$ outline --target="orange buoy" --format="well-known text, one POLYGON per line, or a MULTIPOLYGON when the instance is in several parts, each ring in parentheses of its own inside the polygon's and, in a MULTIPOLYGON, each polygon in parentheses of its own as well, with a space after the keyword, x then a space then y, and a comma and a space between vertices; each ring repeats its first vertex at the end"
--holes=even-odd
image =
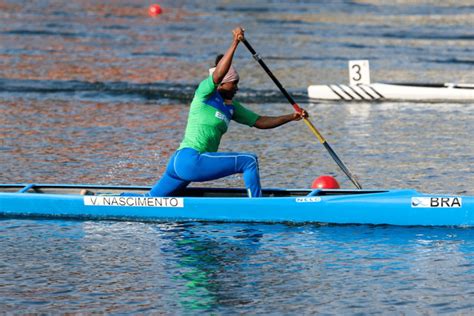
POLYGON ((311 189, 339 189, 340 187, 339 183, 337 181, 334 177, 327 175, 323 175, 313 180, 313 181, 311 185, 311 189))

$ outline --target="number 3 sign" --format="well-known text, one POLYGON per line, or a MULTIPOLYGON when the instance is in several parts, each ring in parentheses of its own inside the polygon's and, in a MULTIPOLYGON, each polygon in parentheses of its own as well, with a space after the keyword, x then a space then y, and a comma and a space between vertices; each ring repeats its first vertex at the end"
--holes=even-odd
POLYGON ((368 60, 352 60, 350 61, 349 62, 349 73, 350 85, 366 84, 370 84, 370 77, 369 64, 368 60))

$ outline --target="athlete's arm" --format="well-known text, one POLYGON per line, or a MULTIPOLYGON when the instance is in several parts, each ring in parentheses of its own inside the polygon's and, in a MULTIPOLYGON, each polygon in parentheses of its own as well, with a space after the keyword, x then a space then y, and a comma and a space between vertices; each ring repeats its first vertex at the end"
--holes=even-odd
POLYGON ((223 79, 227 73, 232 63, 233 56, 240 41, 240 40, 244 38, 244 30, 240 27, 238 27, 233 30, 233 42, 217 65, 215 70, 213 74, 213 82, 216 84, 220 84, 223 79))
POLYGON ((298 121, 304 118, 308 117, 308 113, 304 110, 301 111, 303 112, 295 112, 290 114, 279 116, 274 117, 272 116, 260 116, 257 120, 254 125, 254 127, 261 129, 268 129, 277 127, 285 124, 292 121, 298 121))

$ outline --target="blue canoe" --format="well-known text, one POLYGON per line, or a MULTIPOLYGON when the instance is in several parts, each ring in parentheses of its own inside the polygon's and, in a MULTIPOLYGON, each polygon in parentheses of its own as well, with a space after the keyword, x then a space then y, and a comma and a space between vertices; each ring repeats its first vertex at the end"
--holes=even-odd
POLYGON ((179 196, 166 198, 119 196, 123 192, 142 194, 148 191, 147 187, 85 185, 20 184, 0 184, 0 217, 39 217, 155 221, 209 221, 319 223, 342 224, 360 224, 418 226, 458 226, 467 227, 474 226, 474 197, 453 195, 425 194, 412 190, 319 190, 263 189, 264 198, 247 198, 245 189, 203 188, 187 188, 179 196))

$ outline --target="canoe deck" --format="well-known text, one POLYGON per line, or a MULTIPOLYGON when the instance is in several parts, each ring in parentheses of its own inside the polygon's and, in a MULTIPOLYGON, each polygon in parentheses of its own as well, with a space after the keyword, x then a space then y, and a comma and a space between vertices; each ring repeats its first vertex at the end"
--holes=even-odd
MULTIPOLYGON (((81 195, 81 190, 87 190, 90 195, 119 195, 125 192, 137 194, 144 194, 150 191, 150 187, 144 186, 132 186, 88 185, 76 185, 72 184, 68 185, 60 184, 0 184, 0 192, 9 193, 29 193, 46 194, 69 195, 81 195)), ((367 193, 386 192, 382 190, 320 190, 316 192, 310 189, 264 189, 262 191, 263 197, 293 197, 306 196, 311 194, 324 195, 361 194, 367 193)), ((200 187, 189 187, 176 194, 176 197, 230 197, 240 198, 248 196, 245 188, 222 188, 200 187)))

